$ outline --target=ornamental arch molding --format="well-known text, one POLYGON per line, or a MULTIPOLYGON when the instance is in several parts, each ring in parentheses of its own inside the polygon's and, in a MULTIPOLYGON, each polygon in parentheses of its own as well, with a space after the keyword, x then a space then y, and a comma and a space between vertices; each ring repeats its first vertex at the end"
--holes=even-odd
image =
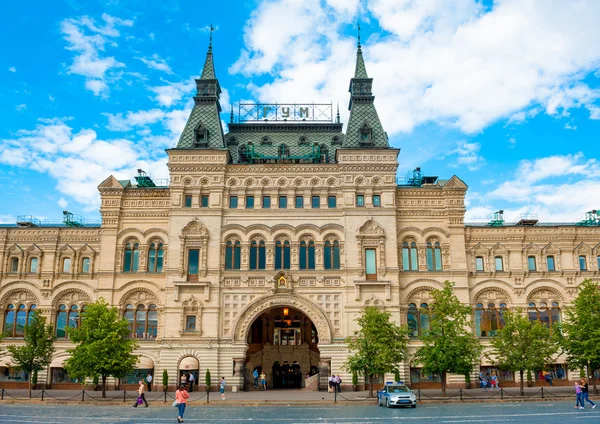
POLYGON ((65 303, 70 305, 73 304, 78 304, 87 303, 91 302, 91 296, 83 290, 74 288, 68 288, 57 293, 54 297, 52 303, 52 308, 57 309, 59 304, 65 303))
POLYGON ((33 291, 25 288, 15 288, 6 292, 0 299, 0 307, 4 309, 6 308, 7 302, 11 301, 20 302, 31 304, 35 304, 39 305, 40 301, 40 297, 36 295, 33 291))
POLYGON ((319 338, 321 344, 327 344, 331 343, 333 333, 331 324, 326 316, 320 308, 313 302, 305 298, 291 294, 277 294, 261 298, 251 303, 244 308, 233 326, 233 330, 232 339, 234 343, 241 344, 245 344, 247 339, 247 335, 251 325, 258 316, 264 312, 276 307, 291 307, 297 309, 307 315, 316 327, 319 338))
POLYGON ((501 288, 495 287, 483 287, 478 291, 474 293, 472 299, 472 303, 484 303, 490 301, 496 301, 504 300, 511 304, 513 303, 512 298, 509 292, 501 288))
POLYGON ((132 303, 135 307, 139 304, 144 304, 149 302, 153 302, 158 305, 160 301, 158 297, 152 290, 142 287, 138 287, 130 290, 123 294, 119 302, 119 306, 122 308, 128 303, 132 303))
POLYGON ((515 288, 514 286, 504 281, 497 279, 487 279, 479 282, 470 287, 471 299, 475 299, 479 294, 485 290, 491 289, 495 289, 504 292, 508 293, 509 297, 512 302, 512 294, 515 288))
POLYGON ((549 300, 559 299, 562 304, 566 303, 566 298, 562 291, 555 287, 553 287, 547 283, 545 285, 539 286, 528 291, 526 295, 527 303, 533 300, 539 300, 536 298, 545 299, 551 299, 549 300))

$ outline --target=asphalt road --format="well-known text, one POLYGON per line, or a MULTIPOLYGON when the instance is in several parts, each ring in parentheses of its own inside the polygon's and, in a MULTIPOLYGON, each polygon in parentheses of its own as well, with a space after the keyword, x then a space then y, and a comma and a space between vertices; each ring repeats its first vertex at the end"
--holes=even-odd
MULTIPOLYGON (((508 423, 547 424, 571 422, 600 422, 600 405, 597 409, 575 410, 572 402, 531 402, 525 403, 425 404, 415 408, 389 409, 370 405, 319 407, 276 406, 252 407, 191 406, 185 412, 185 422, 190 423, 223 424, 227 423, 304 424, 316 424, 333 423, 337 424, 432 423, 508 423)), ((65 424, 91 422, 104 424, 119 423, 176 423, 177 408, 161 406, 136 409, 124 406, 4 404, 0 406, 0 423, 65 424)))

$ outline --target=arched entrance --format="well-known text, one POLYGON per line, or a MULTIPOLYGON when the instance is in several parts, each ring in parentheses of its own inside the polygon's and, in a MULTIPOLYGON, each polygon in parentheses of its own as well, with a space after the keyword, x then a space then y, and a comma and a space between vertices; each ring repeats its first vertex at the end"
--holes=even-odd
POLYGON ((250 328, 247 338, 248 349, 246 359, 246 367, 248 374, 246 387, 252 387, 253 381, 252 374, 255 369, 259 375, 263 371, 267 378, 267 387, 272 388, 300 388, 306 375, 312 375, 318 372, 319 354, 318 344, 319 336, 316 327, 305 314, 296 309, 287 307, 276 307, 262 313, 255 319, 250 328))
POLYGON ((245 387, 253 388, 253 370, 265 372, 268 388, 276 388, 301 387, 307 375, 317 373, 320 360, 319 344, 330 344, 332 333, 329 321, 318 306, 308 299, 289 293, 279 293, 259 299, 249 305, 243 310, 234 326, 233 333, 234 342, 248 346, 245 362, 245 387))

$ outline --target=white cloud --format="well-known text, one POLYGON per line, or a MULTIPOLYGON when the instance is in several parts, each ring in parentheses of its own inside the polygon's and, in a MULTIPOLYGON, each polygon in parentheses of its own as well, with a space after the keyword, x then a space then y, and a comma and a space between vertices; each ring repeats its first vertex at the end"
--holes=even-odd
POLYGON ((111 71, 126 66, 111 56, 104 57, 101 53, 105 50, 106 45, 117 46, 113 39, 121 34, 116 27, 129 27, 133 25, 133 21, 116 18, 103 13, 102 18, 104 26, 97 26, 94 20, 86 16, 68 19, 61 22, 61 31, 65 40, 70 44, 65 48, 75 52, 73 62, 68 68, 68 73, 85 76, 85 87, 96 95, 107 96, 109 89, 107 82, 118 77, 111 71))
POLYGON ((595 105, 590 105, 589 104, 588 109, 590 112, 590 119, 595 120, 600 120, 600 107, 599 107, 595 105))
POLYGON ((167 63, 165 59, 161 58, 158 54, 153 54, 152 59, 140 58, 141 61, 146 64, 149 68, 159 70, 171 74, 173 73, 171 69, 167 63))
POLYGON ((466 141, 458 141, 456 148, 448 152, 448 155, 457 155, 456 162, 452 167, 457 167, 466 166, 470 171, 474 171, 480 168, 484 164, 484 159, 479 154, 481 147, 480 143, 475 142, 471 143, 466 141))
MULTIPOLYGON (((374 35, 362 43, 368 72, 374 79, 374 91, 379 114, 387 131, 391 134, 410 131, 419 124, 431 122, 454 126, 467 133, 477 132, 498 120, 512 118, 512 123, 519 123, 541 111, 553 115, 568 115, 569 109, 586 105, 596 117, 590 104, 600 97, 600 93, 586 85, 583 78, 597 69, 600 58, 600 46, 594 41, 600 38, 600 28, 596 18, 600 13, 600 2, 582 0, 567 3, 538 0, 503 0, 486 9, 476 0, 370 0, 365 7, 387 33, 374 35)), ((246 47, 230 70, 250 77, 271 73, 275 80, 263 84, 251 83, 247 86, 260 101, 317 101, 330 100, 347 103, 347 85, 354 68, 355 38, 339 36, 349 25, 354 25, 360 7, 353 2, 347 13, 339 13, 340 1, 306 3, 289 0, 264 0, 246 23, 244 39, 246 47)))
POLYGON ((189 96, 196 85, 191 77, 187 81, 175 83, 171 83, 163 80, 166 84, 166 85, 151 87, 150 90, 155 93, 154 99, 162 106, 170 107, 179 102, 184 96, 184 95, 189 96))
POLYGON ((27 106, 26 104, 20 104, 15 107, 15 108, 18 112, 22 112, 22 111, 26 110, 27 106))
POLYGON ((10 72, 15 73, 16 73, 16 67, 10 67, 9 70, 10 72))
POLYGON ((48 95, 48 99, 52 102, 55 102, 55 98, 51 95, 48 95))
POLYGON ((68 203, 62 196, 57 202, 58 206, 63 209, 67 208, 68 204, 68 203))

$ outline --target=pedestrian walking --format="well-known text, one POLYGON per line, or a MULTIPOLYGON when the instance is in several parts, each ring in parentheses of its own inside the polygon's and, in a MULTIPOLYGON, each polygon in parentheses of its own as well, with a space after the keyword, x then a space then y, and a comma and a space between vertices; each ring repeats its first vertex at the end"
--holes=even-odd
POLYGON ((178 409, 178 415, 177 420, 180 424, 184 422, 183 418, 186 406, 186 402, 189 397, 185 384, 182 384, 176 392, 176 396, 175 405, 178 409))
POLYGON ((496 374, 494 373, 492 373, 490 381, 491 385, 491 386, 492 391, 495 387, 497 390, 498 386, 498 378, 496 374))
POLYGON ((265 374, 263 370, 260 375, 260 379, 262 386, 262 388, 265 392, 267 389, 266 374, 265 374))
POLYGON ((337 392, 340 393, 341 393, 341 385, 342 381, 339 374, 338 375, 335 379, 335 387, 337 388, 337 392))
POLYGON ((335 379, 336 379, 335 375, 331 375, 328 379, 328 385, 329 387, 328 392, 330 392, 330 393, 334 391, 335 379))
POLYGON ((141 379, 139 382, 138 393, 139 395, 134 404, 133 407, 137 408, 138 404, 145 403, 145 407, 148 407, 148 404, 145 398, 145 394, 144 393, 145 389, 144 387, 144 383, 141 379))
POLYGON ((226 382, 224 377, 221 377, 220 386, 221 399, 224 400, 225 400, 225 394, 226 382))
POLYGON ((582 398, 581 394, 582 394, 581 386, 580 385, 578 381, 575 382, 576 403, 575 408, 578 409, 584 409, 582 398))
POLYGON ((151 392, 152 390, 152 382, 153 378, 151 373, 149 373, 146 378, 147 386, 148 388, 148 392, 151 392))
POLYGON ((595 409, 596 405, 594 402, 589 399, 589 388, 588 384, 587 379, 583 378, 580 380, 581 396, 581 404, 584 408, 585 406, 585 401, 586 401, 592 405, 592 409, 595 409))
POLYGON ((258 388, 259 374, 257 369, 256 368, 253 372, 253 384, 254 388, 258 388))
POLYGON ((195 376, 193 372, 189 374, 189 393, 192 393, 193 391, 194 386, 195 382, 195 376))

